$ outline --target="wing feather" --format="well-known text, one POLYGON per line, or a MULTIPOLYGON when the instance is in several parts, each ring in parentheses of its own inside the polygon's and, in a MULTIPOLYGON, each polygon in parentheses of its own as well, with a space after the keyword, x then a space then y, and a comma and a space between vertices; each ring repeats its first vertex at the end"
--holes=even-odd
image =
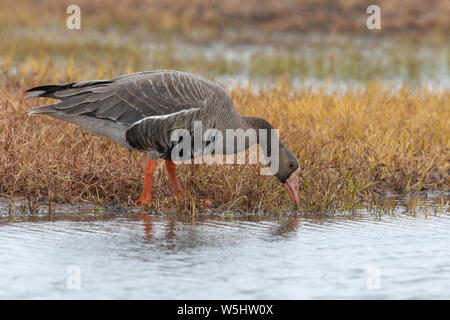
POLYGON ((211 82, 189 74, 175 71, 149 71, 118 77, 111 80, 97 80, 78 82, 61 85, 51 85, 35 87, 26 91, 39 91, 28 97, 45 97, 59 99, 59 102, 31 110, 30 114, 44 113, 50 115, 54 113, 70 115, 84 115, 101 119, 108 119, 123 124, 130 125, 146 117, 166 115, 192 108, 202 108, 207 97, 219 87, 211 82))

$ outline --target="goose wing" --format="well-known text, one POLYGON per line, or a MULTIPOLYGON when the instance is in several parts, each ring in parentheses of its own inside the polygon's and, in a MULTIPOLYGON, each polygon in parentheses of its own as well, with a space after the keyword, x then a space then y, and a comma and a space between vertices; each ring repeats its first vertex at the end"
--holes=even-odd
POLYGON ((55 114, 67 116, 80 115, 106 120, 110 120, 120 124, 130 125, 146 117, 166 115, 194 108, 201 108, 216 85, 209 81, 186 73, 175 71, 149 71, 118 77, 111 80, 98 80, 68 83, 63 85, 49 85, 30 88, 27 92, 35 92, 27 97, 46 97, 61 100, 55 103, 33 109, 29 114, 55 114))

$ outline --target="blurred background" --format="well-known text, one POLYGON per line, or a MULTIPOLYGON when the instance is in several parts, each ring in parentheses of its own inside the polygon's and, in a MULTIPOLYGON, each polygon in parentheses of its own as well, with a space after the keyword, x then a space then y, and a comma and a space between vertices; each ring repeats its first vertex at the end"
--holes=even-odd
POLYGON ((106 78, 130 72, 155 69, 177 69, 203 75, 218 81, 224 86, 269 85, 280 77, 297 85, 305 84, 312 86, 328 81, 334 86, 341 87, 377 80, 435 87, 448 87, 450 83, 450 0, 436 0, 367 1, 359 0, 277 0, 125 0, 119 1, 91 0, 1 0, 0 5, 0 80, 21 86, 97 78, 106 78), (81 30, 69 30, 66 26, 67 6, 77 4, 81 10, 81 30), (369 14, 365 12, 371 3, 381 7, 381 30, 369 30, 365 24, 369 14))

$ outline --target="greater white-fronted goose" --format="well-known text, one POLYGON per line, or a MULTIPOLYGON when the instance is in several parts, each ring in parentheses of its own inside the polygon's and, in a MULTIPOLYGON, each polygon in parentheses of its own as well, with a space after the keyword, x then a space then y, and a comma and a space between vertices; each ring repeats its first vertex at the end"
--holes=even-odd
MULTIPOLYGON (((242 116, 238 114, 229 95, 218 85, 208 80, 183 72, 163 70, 134 73, 109 80, 99 80, 76 82, 60 85, 48 85, 31 88, 27 92, 36 91, 26 97, 46 97, 61 100, 53 104, 39 107, 29 111, 29 115, 43 114, 76 124, 89 132, 106 136, 123 147, 147 153, 143 191, 136 204, 150 206, 152 202, 152 180, 156 159, 164 159, 174 195, 179 199, 183 199, 183 192, 176 175, 175 165, 171 155, 176 143, 170 139, 173 128, 184 128, 190 132, 194 132, 194 122, 201 121, 204 130, 214 129, 223 133, 224 138, 226 129, 274 129, 267 121, 261 118, 249 116, 242 116)), ((298 186, 297 176, 292 176, 299 166, 297 159, 289 149, 277 138, 279 154, 279 168, 275 175, 285 186, 294 205, 299 205, 297 192, 298 186)), ((262 148, 266 157, 271 151, 271 139, 267 137, 267 143, 262 148)), ((246 138, 244 150, 253 143, 246 138)), ((223 152, 215 150, 215 153, 231 153, 223 147, 223 152)), ((236 147, 232 152, 242 151, 236 147)), ((259 134, 256 143, 261 143, 259 134)), ((191 157, 196 156, 194 150, 191 157)))

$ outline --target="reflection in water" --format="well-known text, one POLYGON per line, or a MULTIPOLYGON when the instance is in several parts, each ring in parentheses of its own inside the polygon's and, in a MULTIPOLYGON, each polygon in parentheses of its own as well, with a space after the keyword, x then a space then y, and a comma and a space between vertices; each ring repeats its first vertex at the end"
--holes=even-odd
MULTIPOLYGON (((139 218, 142 222, 144 229, 145 238, 150 240, 153 236, 152 231, 153 229, 152 216, 147 213, 140 213, 138 216, 139 218)), ((175 235, 175 224, 176 218, 174 217, 167 218, 166 226, 167 224, 165 236, 168 239, 173 238, 175 235)))
POLYGON ((152 227, 153 229, 152 223, 151 216, 145 213, 141 213, 143 214, 140 214, 140 218, 141 218, 143 222, 144 228, 145 237, 148 238, 148 239, 152 237, 152 227))
POLYGON ((168 239, 170 239, 174 237, 175 235, 175 218, 171 217, 171 219, 170 217, 167 224, 166 237, 168 239))
POLYGON ((291 215, 293 216, 289 216, 286 220, 281 222, 279 228, 278 226, 277 231, 275 234, 280 236, 285 235, 294 234, 298 231, 300 218, 296 215, 291 215))
POLYGON ((101 217, 95 216, 0 216, 0 298, 188 298, 192 299, 239 298, 249 299, 292 298, 450 298, 450 259, 448 237, 450 230, 450 219, 446 212, 433 216, 398 214, 378 216, 362 212, 356 216, 317 217, 290 215, 271 217, 244 216, 239 218, 225 219, 219 216, 197 216, 194 224, 191 217, 175 216, 164 217, 138 213, 128 215, 105 212, 101 217), (67 268, 74 265, 81 269, 81 287, 78 291, 67 288, 67 268), (374 269, 378 273, 380 286, 370 287, 374 269))

